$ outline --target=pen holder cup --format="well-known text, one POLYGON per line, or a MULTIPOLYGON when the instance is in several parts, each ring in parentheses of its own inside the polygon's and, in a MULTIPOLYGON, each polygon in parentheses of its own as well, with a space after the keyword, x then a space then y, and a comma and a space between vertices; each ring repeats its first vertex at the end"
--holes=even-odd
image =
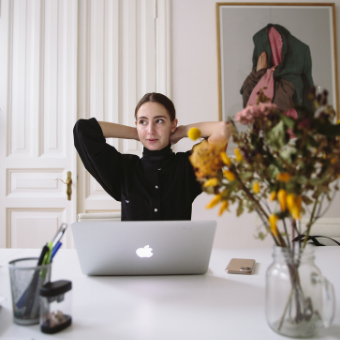
POLYGON ((14 322, 21 325, 30 325, 39 323, 40 310, 39 297, 39 293, 41 286, 50 281, 51 273, 51 263, 45 265, 37 266, 39 258, 23 258, 15 260, 9 262, 9 268, 11 288, 14 322))

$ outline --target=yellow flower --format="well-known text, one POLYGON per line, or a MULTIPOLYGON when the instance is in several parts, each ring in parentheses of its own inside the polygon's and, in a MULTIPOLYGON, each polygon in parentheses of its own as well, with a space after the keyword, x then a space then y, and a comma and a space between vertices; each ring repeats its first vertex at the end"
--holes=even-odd
POLYGON ((217 173, 223 165, 220 155, 222 150, 220 145, 209 143, 204 139, 202 142, 194 146, 192 153, 189 159, 195 170, 196 177, 200 178, 209 177, 215 177, 217 173))
POLYGON ((277 193, 274 191, 273 190, 270 194, 269 199, 269 201, 273 201, 276 200, 277 196, 277 193))
POLYGON ((301 220, 301 213, 300 215, 301 211, 300 211, 297 206, 294 206, 291 211, 292 216, 294 220, 301 220))
POLYGON ((228 209, 229 204, 228 201, 224 200, 221 204, 220 209, 218 215, 219 216, 221 216, 224 212, 227 208, 228 209))
POLYGON ((296 196, 296 195, 292 193, 287 195, 286 201, 288 209, 294 219, 296 219, 300 220, 301 219, 301 215, 302 197, 300 196, 296 196))
POLYGON ((219 182, 217 178, 213 178, 208 180, 203 184, 203 187, 213 186, 217 186, 219 182))
POLYGON ((226 179, 228 179, 230 181, 234 181, 235 179, 236 178, 234 173, 228 170, 224 170, 226 171, 223 171, 223 173, 226 179))
POLYGON ((301 210, 302 204, 302 196, 297 196, 296 199, 296 204, 299 210, 301 210))
POLYGON ((253 183, 253 188, 252 188, 254 192, 254 193, 258 194, 260 191, 260 185, 257 181, 253 183))
POLYGON ((286 190, 282 189, 280 189, 278 193, 278 200, 280 204, 281 210, 282 212, 286 211, 286 202, 287 194, 286 190))
POLYGON ((222 194, 217 194, 219 195, 215 195, 215 197, 206 205, 206 209, 210 209, 217 205, 220 201, 222 196, 220 195, 222 194))
POLYGON ((291 175, 289 173, 285 172, 286 173, 279 173, 277 176, 277 180, 278 180, 285 183, 290 181, 291 177, 291 175))
POLYGON ((188 132, 188 137, 192 140, 196 140, 201 137, 201 133, 200 129, 196 128, 197 127, 192 127, 188 132))
POLYGON ((286 200, 288 209, 290 210, 288 211, 293 211, 291 210, 295 207, 296 203, 296 199, 295 194, 291 193, 292 194, 288 194, 286 200))
POLYGON ((277 222, 279 218, 278 217, 277 215, 271 214, 269 217, 270 228, 273 235, 276 237, 278 236, 277 222))
POLYGON ((337 158, 335 157, 331 160, 331 164, 335 164, 337 162, 337 158))
POLYGON ((293 218, 293 219, 297 220, 301 220, 301 215, 302 201, 302 197, 300 196, 298 196, 294 198, 294 204, 290 209, 291 214, 293 218))
POLYGON ((232 164, 231 160, 227 155, 225 152, 221 152, 220 155, 222 160, 225 165, 230 166, 232 164))
POLYGON ((236 157, 236 161, 239 162, 241 162, 243 158, 239 149, 237 148, 235 148, 234 151, 236 157))

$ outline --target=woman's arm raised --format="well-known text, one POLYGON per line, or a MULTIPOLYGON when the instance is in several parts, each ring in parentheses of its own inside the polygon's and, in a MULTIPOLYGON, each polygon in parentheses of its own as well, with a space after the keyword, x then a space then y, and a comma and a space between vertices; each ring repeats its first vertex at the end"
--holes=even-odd
POLYGON ((136 128, 123 125, 119 124, 101 121, 98 121, 99 124, 103 133, 104 138, 113 138, 134 139, 138 141, 139 141, 139 139, 136 128))
POLYGON ((227 144, 230 138, 231 134, 231 127, 229 123, 222 121, 218 122, 204 122, 180 126, 176 130, 170 137, 170 142, 173 144, 177 143, 181 139, 188 136, 188 131, 193 127, 200 129, 201 133, 201 137, 208 138, 208 142, 213 143, 225 145, 227 144))

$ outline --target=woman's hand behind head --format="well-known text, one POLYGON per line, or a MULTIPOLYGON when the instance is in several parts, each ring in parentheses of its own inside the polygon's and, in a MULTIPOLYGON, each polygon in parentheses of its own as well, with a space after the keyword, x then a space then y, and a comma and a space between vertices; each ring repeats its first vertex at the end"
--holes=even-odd
POLYGON ((178 141, 187 136, 186 126, 184 126, 180 125, 182 126, 178 126, 174 132, 170 135, 170 143, 172 144, 176 144, 178 141))

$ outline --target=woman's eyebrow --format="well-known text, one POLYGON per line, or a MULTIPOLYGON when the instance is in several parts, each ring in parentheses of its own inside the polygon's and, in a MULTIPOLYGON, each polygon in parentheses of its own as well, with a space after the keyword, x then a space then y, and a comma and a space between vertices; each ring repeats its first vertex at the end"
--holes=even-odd
MULTIPOLYGON (((152 119, 157 119, 161 118, 166 119, 166 116, 159 115, 159 116, 152 117, 152 119)), ((137 118, 139 119, 137 120, 144 119, 148 120, 148 118, 143 116, 142 116, 137 118)))

